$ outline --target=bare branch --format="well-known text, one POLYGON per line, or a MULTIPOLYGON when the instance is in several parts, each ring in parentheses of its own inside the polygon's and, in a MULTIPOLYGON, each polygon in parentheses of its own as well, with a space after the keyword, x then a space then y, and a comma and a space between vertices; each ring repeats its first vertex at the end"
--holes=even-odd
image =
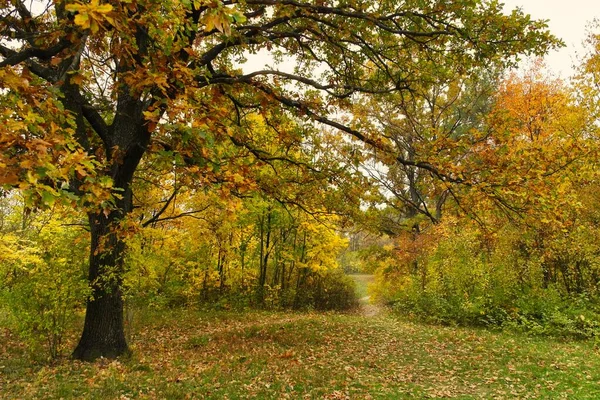
POLYGON ((179 187, 175 187, 172 194, 171 195, 165 202, 165 203, 161 209, 151 218, 147 221, 142 224, 142 227, 146 227, 150 225, 159 221, 160 217, 166 210, 171 203, 175 198, 179 190, 179 187))
POLYGON ((206 211, 209 207, 210 209, 211 205, 209 205, 201 209, 185 212, 175 215, 157 219, 157 220, 153 222, 157 223, 172 220, 173 220, 184 217, 189 217, 197 219, 203 219, 195 215, 206 211))
POLYGON ((31 47, 17 52, 7 50, 11 50, 3 46, 0 52, 5 58, 3 61, 0 61, 0 68, 7 66, 13 66, 30 59, 34 57, 39 59, 46 60, 56 55, 65 49, 72 45, 70 41, 62 40, 55 45, 47 49, 43 49, 31 47))

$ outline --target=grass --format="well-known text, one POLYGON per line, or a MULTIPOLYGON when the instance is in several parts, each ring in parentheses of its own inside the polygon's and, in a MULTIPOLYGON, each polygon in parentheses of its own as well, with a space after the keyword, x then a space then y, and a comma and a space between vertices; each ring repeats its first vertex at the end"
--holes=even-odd
POLYGON ((282 313, 251 311, 246 313, 170 310, 139 312, 134 321, 131 340, 134 355, 128 359, 83 363, 62 359, 54 363, 32 362, 26 347, 5 327, 0 331, 0 393, 1 399, 210 399, 299 399, 303 398, 352 399, 456 398, 461 399, 547 399, 551 398, 600 399, 600 356, 593 342, 566 342, 479 330, 423 325, 402 321, 384 314, 371 318, 355 314, 282 313))

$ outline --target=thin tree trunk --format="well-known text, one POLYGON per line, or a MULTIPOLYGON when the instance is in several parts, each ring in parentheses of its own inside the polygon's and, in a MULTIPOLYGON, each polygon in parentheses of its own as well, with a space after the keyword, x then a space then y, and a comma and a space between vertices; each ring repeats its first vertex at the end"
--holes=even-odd
POLYGON ((241 274, 241 288, 243 293, 245 290, 245 283, 244 279, 245 269, 245 254, 246 250, 244 245, 240 249, 240 254, 241 274))
POLYGON ((264 222, 265 220, 264 213, 260 221, 260 264, 258 294, 258 300, 261 305, 264 301, 264 287, 267 282, 268 262, 270 254, 271 238, 271 210, 268 210, 266 217, 266 221, 267 225, 265 230, 264 222))
POLYGON ((222 256, 223 251, 222 247, 219 247, 217 258, 217 268, 219 276, 219 294, 221 294, 223 290, 224 277, 223 264, 223 254, 222 256))
MULTIPOLYGON (((307 272, 307 268, 298 268, 298 274, 296 284, 296 291, 294 299, 294 308, 298 308, 300 300, 300 289, 303 284, 307 272)), ((299 261, 304 264, 305 262, 307 233, 305 231, 303 235, 302 248, 301 253, 299 261)))

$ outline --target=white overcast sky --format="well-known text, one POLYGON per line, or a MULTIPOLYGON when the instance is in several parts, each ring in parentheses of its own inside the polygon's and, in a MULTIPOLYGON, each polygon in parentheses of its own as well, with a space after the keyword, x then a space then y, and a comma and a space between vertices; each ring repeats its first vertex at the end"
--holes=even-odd
POLYGON ((506 11, 519 7, 526 13, 531 15, 535 19, 547 19, 550 31, 565 42, 566 47, 551 53, 546 59, 547 64, 550 69, 565 78, 572 74, 572 66, 577 63, 577 53, 582 51, 582 43, 586 36, 586 26, 595 18, 600 19, 600 0, 504 0, 506 11))

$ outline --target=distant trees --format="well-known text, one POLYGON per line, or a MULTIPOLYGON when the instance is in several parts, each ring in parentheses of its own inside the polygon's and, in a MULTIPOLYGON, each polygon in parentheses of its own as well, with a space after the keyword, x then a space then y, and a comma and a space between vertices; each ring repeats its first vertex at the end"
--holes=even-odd
POLYGON ((588 337, 600 334, 600 320, 595 310, 599 300, 598 286, 600 251, 596 245, 598 201, 591 193, 597 191, 598 167, 597 116, 586 100, 590 93, 548 76, 539 62, 522 75, 510 74, 500 82, 489 111, 478 126, 456 144, 464 154, 459 163, 463 185, 453 188, 457 202, 446 207, 447 215, 438 226, 428 226, 416 242, 408 232, 396 238, 397 266, 379 271, 379 296, 394 303, 402 310, 440 321, 511 326, 535 332, 588 337))

